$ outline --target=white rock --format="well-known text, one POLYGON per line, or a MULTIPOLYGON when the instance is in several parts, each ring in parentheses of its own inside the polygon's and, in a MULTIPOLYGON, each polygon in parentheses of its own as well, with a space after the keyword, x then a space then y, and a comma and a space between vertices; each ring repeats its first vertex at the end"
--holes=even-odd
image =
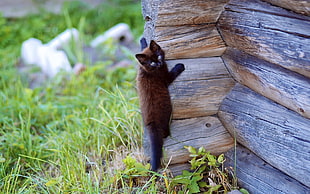
POLYGON ((42 42, 39 40, 34 38, 30 38, 22 43, 21 50, 21 58, 24 63, 25 64, 27 65, 36 64, 38 58, 37 53, 37 49, 42 46, 42 42))
POLYGON ((106 31, 104 34, 97 37, 92 41, 90 45, 93 47, 96 47, 104 42, 110 38, 118 42, 120 41, 125 42, 129 42, 133 41, 133 36, 128 25, 124 23, 119 23, 121 24, 118 24, 106 31))
POLYGON ((63 45, 70 42, 73 38, 74 41, 77 41, 79 36, 79 33, 77 29, 73 28, 72 29, 68 29, 61 33, 53 39, 48 43, 46 44, 49 46, 53 48, 58 49, 62 48, 63 45))
POLYGON ((67 43, 72 40, 77 41, 79 34, 78 30, 71 28, 73 29, 68 29, 60 34, 52 40, 47 44, 43 45, 41 41, 35 38, 31 38, 23 42, 21 50, 21 57, 23 61, 26 65, 33 64, 39 66, 44 74, 51 78, 55 76, 59 71, 63 70, 68 72, 72 72, 72 68, 66 55, 64 51, 57 50, 67 43))
POLYGON ((42 46, 38 48, 38 58, 37 65, 42 68, 41 69, 44 74, 51 78, 55 76, 56 74, 62 70, 69 72, 71 72, 72 68, 66 55, 64 51, 60 51, 55 49, 52 47, 46 45, 42 45, 42 46))

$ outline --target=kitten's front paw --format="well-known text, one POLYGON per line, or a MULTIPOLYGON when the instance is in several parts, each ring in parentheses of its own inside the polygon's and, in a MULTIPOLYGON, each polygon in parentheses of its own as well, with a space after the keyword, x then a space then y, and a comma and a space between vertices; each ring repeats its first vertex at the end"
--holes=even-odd
POLYGON ((185 68, 184 64, 180 63, 179 63, 175 65, 175 69, 176 68, 178 72, 182 72, 186 69, 185 68))

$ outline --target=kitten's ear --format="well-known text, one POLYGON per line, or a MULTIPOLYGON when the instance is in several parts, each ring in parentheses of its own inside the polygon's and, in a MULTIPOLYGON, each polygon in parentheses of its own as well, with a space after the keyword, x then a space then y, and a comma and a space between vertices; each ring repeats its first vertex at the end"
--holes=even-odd
POLYGON ((140 63, 143 64, 141 63, 145 62, 146 58, 147 58, 145 54, 136 54, 135 56, 140 63))
POLYGON ((157 52, 161 50, 161 47, 153 40, 151 40, 150 45, 150 50, 154 52, 157 52))
POLYGON ((145 38, 143 36, 140 40, 141 50, 142 52, 146 47, 147 49, 147 43, 145 38))

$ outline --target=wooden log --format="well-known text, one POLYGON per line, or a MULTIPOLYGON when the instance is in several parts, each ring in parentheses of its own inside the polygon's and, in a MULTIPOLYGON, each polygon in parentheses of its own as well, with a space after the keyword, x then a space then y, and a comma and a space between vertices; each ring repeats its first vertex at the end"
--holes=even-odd
POLYGON ((193 25, 189 26, 187 25, 171 27, 156 27, 155 32, 155 38, 158 42, 166 51, 166 59, 174 59, 206 57, 221 56, 226 48, 225 44, 222 39, 215 26, 215 24, 211 24, 209 25, 193 25))
POLYGON ((228 151, 225 155, 226 160, 225 165, 228 167, 233 167, 236 163, 236 172, 238 180, 238 185, 243 188, 247 189, 251 193, 274 193, 293 194, 310 193, 310 188, 306 186, 275 168, 270 165, 261 159, 252 152, 244 147, 238 144, 236 147, 236 151, 234 148, 228 151))
POLYGON ((164 154, 166 162, 170 161, 170 164, 176 164, 185 163, 190 160, 189 153, 183 146, 192 146, 198 148, 203 146, 204 147, 213 154, 218 155, 232 148, 234 142, 232 138, 226 129, 222 125, 218 118, 212 116, 210 117, 202 117, 189 119, 179 120, 173 120, 171 124, 171 137, 168 137, 164 142, 164 146, 165 150, 164 154))
POLYGON ((310 188, 310 119, 307 119, 292 111, 256 93, 244 86, 237 84, 222 102, 218 115, 223 124, 230 133, 236 138, 238 142, 242 144, 271 165, 297 180, 310 188))
POLYGON ((221 102, 234 85, 234 81, 231 77, 220 57, 214 57, 212 58, 184 59, 182 60, 171 60, 167 62, 170 69, 177 63, 181 63, 185 64, 185 70, 172 84, 169 88, 173 106, 173 119, 181 119, 199 117, 213 115, 217 113, 221 102))
MULTIPOLYGON (((298 36, 309 37, 309 27, 310 17, 294 13, 289 11, 269 4, 260 0, 231 0, 225 7, 225 11, 222 13, 225 14, 231 12, 238 13, 242 15, 231 15, 235 17, 230 19, 227 22, 228 25, 232 21, 237 21, 232 25, 241 25, 259 28, 263 29, 276 30, 284 32, 290 34, 294 34, 298 36), (245 16, 249 17, 241 19, 245 16)), ((219 21, 223 19, 221 17, 219 21)))
POLYGON ((258 0, 232 0, 226 7, 219 20, 219 25, 218 25, 221 35, 228 46, 235 48, 270 62, 299 73, 310 78, 310 17, 297 14, 294 13, 258 0))
POLYGON ((173 176, 174 177, 180 175, 181 175, 184 170, 190 170, 191 166, 189 162, 186 163, 176 164, 169 165, 169 169, 171 173, 173 176))
POLYGON ((257 58, 255 57, 231 48, 228 48, 224 55, 222 57, 226 65, 233 76, 238 82, 245 85, 253 90, 270 99, 298 113, 307 118, 310 118, 310 78, 308 78, 299 74, 257 58))
POLYGON ((274 5, 287 9, 294 11, 294 12, 309 16, 310 14, 310 1, 304 0, 269 0, 262 0, 268 2, 274 5))
POLYGON ((229 1, 227 0, 219 0, 215 1, 211 0, 194 0, 189 3, 187 0, 177 0, 179 1, 171 0, 166 0, 159 4, 158 15, 157 20, 155 25, 156 27, 163 26, 172 26, 189 25, 200 24, 215 23, 218 19, 219 16, 224 9, 224 5, 229 1))
POLYGON ((196 117, 212 115, 216 114, 222 101, 233 86, 235 82, 230 78, 222 78, 224 79, 190 81, 176 82, 170 87, 171 95, 173 103, 173 118, 176 119, 192 118, 196 117))
POLYGON ((195 0, 195 2, 188 3, 184 0, 179 1, 165 0, 167 1, 157 0, 153 0, 149 1, 143 0, 142 5, 143 15, 145 19, 144 37, 149 41, 152 39, 158 41, 162 48, 166 50, 166 59, 177 59, 221 56, 225 50, 226 46, 216 28, 215 23, 219 15, 222 11, 223 7, 227 0, 213 1, 195 0), (195 9, 204 10, 203 13, 207 12, 210 14, 203 14, 195 9))
POLYGON ((143 37, 144 36, 149 43, 150 41, 155 39, 155 23, 157 19, 158 13, 159 1, 157 0, 141 0, 142 9, 142 13, 145 21, 143 37))

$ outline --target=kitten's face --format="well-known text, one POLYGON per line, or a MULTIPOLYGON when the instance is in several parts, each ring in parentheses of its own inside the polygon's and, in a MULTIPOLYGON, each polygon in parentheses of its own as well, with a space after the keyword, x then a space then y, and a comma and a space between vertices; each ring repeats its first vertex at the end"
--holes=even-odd
POLYGON ((150 44, 150 47, 145 49, 141 54, 136 54, 136 57, 140 63, 141 66, 147 71, 153 71, 157 69, 158 69, 164 65, 164 52, 161 48, 156 42, 152 40, 150 44))

